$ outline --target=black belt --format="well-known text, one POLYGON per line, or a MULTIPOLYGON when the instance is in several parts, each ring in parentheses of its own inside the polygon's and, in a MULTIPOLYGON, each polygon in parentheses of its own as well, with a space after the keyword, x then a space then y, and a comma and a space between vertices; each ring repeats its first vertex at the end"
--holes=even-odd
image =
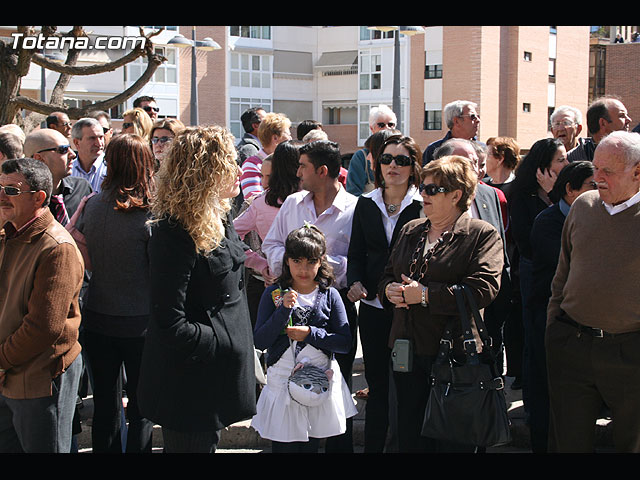
POLYGON ((556 317, 557 320, 577 328, 580 333, 586 333, 596 338, 614 337, 626 334, 627 333, 638 333, 636 332, 615 333, 610 333, 598 328, 590 327, 580 324, 572 319, 563 311, 562 314, 556 317))

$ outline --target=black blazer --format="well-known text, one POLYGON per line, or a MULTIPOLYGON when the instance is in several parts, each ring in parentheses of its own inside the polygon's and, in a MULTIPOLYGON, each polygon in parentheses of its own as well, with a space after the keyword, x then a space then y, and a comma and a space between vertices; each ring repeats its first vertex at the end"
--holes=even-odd
POLYGON ((546 310, 547 304, 551 294, 551 284, 558 264, 561 247, 561 239, 565 218, 557 203, 542 211, 536 218, 532 226, 530 240, 532 251, 532 281, 530 303, 546 310))
POLYGON ((350 287, 355 281, 360 281, 367 291, 367 300, 375 299, 378 288, 378 283, 382 276, 392 248, 402 227, 411 220, 419 218, 422 210, 422 202, 415 200, 401 212, 394 230, 390 246, 388 242, 382 221, 382 214, 379 208, 371 198, 360 196, 356 205, 353 216, 351 236, 348 252, 347 277, 347 283, 350 287))
POLYGON ((244 247, 229 218, 227 222, 226 239, 208 256, 199 255, 190 236, 180 225, 165 219, 154 225, 149 243, 152 311, 143 354, 138 391, 140 408, 143 416, 165 427, 180 431, 208 431, 219 430, 235 422, 249 418, 255 414, 255 378, 253 337, 244 285, 244 247))

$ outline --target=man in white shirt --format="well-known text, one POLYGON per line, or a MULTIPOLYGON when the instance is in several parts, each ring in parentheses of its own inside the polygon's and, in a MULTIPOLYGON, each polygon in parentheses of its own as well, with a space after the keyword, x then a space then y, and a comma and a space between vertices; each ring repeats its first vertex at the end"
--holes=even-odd
MULTIPOLYGON (((291 195, 284 202, 262 244, 262 249, 267 258, 271 272, 280 276, 286 238, 291 231, 302 226, 307 222, 316 225, 326 236, 328 262, 332 265, 336 279, 334 286, 339 290, 346 309, 353 340, 352 350, 347 354, 336 355, 344 380, 351 386, 353 360, 355 359, 357 315, 354 303, 347 299, 346 269, 353 214, 357 201, 357 197, 347 192, 338 180, 341 163, 341 156, 338 145, 333 142, 321 140, 302 145, 297 176, 301 179, 301 191, 291 195)), ((344 435, 328 438, 325 450, 329 452, 353 452, 352 431, 352 419, 347 419, 347 431, 344 435)))

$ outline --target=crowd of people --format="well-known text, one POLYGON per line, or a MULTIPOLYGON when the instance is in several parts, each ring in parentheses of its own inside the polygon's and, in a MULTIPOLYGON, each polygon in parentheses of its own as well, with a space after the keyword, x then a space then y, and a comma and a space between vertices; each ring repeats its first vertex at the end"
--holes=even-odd
POLYGON ((243 137, 236 140, 227 128, 216 125, 186 126, 174 118, 159 118, 160 109, 153 97, 139 97, 123 116, 122 130, 115 132, 108 113, 97 111, 72 123, 65 112, 53 112, 42 127, 26 133, 14 125, 0 127, 0 444, 1 452, 75 452, 81 428, 79 410, 90 388, 93 395, 92 451, 151 453, 154 423, 161 426, 165 453, 216 452, 222 428, 248 418, 260 436, 272 442, 273 453, 353 453, 354 396, 365 401, 364 452, 483 452, 484 445, 451 442, 421 435, 431 389, 430 375, 445 331, 453 337, 454 358, 471 348, 464 344, 455 289, 464 284, 482 312, 492 345, 475 344, 472 354, 489 347, 501 373, 492 388, 521 388, 533 452, 593 452, 595 420, 606 411, 613 419, 613 439, 619 452, 640 452, 639 378, 640 324, 634 291, 640 263, 631 255, 640 210, 640 134, 630 131, 631 119, 618 97, 597 98, 587 109, 585 137, 580 109, 558 106, 550 117, 550 131, 530 146, 504 135, 479 140, 480 117, 476 103, 458 99, 443 108, 446 136, 423 147, 397 128, 396 114, 384 104, 370 110, 370 136, 348 163, 318 120, 300 122, 294 138, 291 120, 284 114, 253 107, 242 114, 243 137), (359 334, 367 388, 352 393, 353 367, 359 334))

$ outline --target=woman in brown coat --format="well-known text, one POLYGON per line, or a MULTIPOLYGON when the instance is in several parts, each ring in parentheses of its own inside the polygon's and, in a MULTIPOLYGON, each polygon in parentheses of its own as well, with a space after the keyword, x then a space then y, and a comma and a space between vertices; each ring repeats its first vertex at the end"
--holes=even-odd
MULTIPOLYGON (((393 308, 394 314, 390 337, 390 348, 399 340, 408 340, 412 365, 411 371, 394 371, 394 378, 397 394, 399 448, 401 452, 434 451, 450 448, 420 435, 429 391, 429 376, 445 326, 449 320, 459 316, 452 285, 464 283, 469 286, 480 310, 489 305, 498 294, 504 257, 501 238, 496 229, 487 222, 471 218, 467 212, 475 192, 477 177, 469 161, 463 157, 449 156, 431 162, 422 169, 420 191, 423 197, 425 218, 413 220, 404 226, 392 251, 379 287, 379 296, 386 308, 393 308)), ((459 322, 454 322, 454 351, 462 351, 462 336, 459 322)))

